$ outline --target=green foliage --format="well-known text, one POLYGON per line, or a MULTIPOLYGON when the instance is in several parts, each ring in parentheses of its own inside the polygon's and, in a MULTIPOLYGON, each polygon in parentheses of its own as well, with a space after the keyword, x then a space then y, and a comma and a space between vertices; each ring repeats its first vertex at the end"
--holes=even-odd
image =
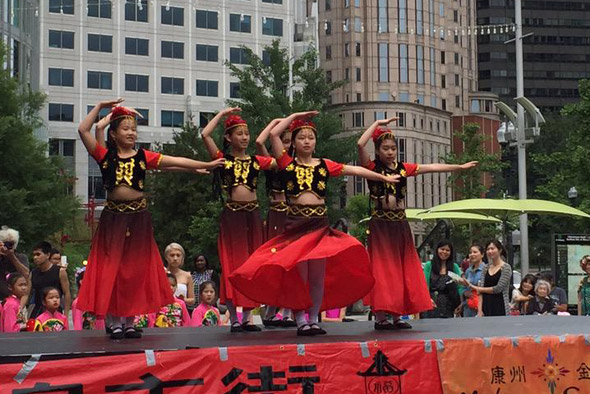
MULTIPOLYGON (((42 124, 37 114, 43 105, 45 97, 42 93, 34 92, 19 83, 17 79, 11 77, 10 70, 0 68, 0 154, 0 199, 2 207, 0 211, 0 225, 7 225, 20 231, 22 250, 27 250, 37 242, 48 238, 54 233, 62 229, 72 219, 79 204, 75 197, 67 194, 72 180, 65 173, 58 158, 46 156, 46 145, 36 139, 33 130, 42 124)), ((0 64, 4 63, 6 56, 5 45, 0 41, 0 64)))
POLYGON ((369 217, 369 196, 365 195, 358 195, 351 197, 347 200, 346 211, 350 229, 349 232, 362 243, 366 245, 367 239, 368 221, 362 221, 369 217))

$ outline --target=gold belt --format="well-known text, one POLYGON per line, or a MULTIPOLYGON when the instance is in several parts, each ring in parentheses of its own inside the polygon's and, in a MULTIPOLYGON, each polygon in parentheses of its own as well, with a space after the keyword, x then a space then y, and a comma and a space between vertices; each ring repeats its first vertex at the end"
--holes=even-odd
POLYGON ((236 212, 240 211, 244 211, 251 212, 259 208, 259 205, 258 201, 248 201, 244 202, 236 201, 228 201, 225 203, 225 207, 230 210, 236 212))
POLYGON ((371 217, 385 220, 394 221, 401 221, 406 219, 406 215, 405 210, 389 210, 375 209, 371 209, 371 217))
POLYGON ((284 212, 288 211, 288 206, 286 202, 284 201, 274 201, 276 202, 271 202, 270 205, 269 209, 273 211, 280 212, 284 212))
POLYGON ((293 216, 299 216, 308 218, 311 217, 325 217, 327 214, 327 209, 325 205, 288 205, 288 215, 293 216))
POLYGON ((110 211, 123 213, 126 212, 136 212, 141 211, 147 209, 147 199, 145 198, 131 201, 121 201, 107 200, 106 205, 106 209, 110 211))

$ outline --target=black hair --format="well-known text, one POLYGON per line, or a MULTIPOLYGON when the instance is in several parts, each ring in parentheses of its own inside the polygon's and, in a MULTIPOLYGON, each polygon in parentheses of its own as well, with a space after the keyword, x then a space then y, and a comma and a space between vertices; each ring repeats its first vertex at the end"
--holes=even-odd
POLYGON ((336 221, 336 223, 332 226, 334 229, 338 229, 341 231, 345 233, 348 233, 349 225, 348 227, 348 222, 345 218, 341 218, 336 221))
MULTIPOLYGON (((291 144, 289 148, 288 153, 290 157, 295 158, 295 144, 296 136, 302 129, 307 128, 311 128, 303 126, 298 128, 292 132, 291 140, 291 144)), ((317 130, 314 128, 312 128, 315 137, 317 142, 317 130)))
POLYGON ((470 246, 470 250, 472 248, 477 248, 484 257, 485 257, 485 249, 481 244, 477 244, 475 243, 470 246))
POLYGON ((393 140, 397 148, 397 140, 394 135, 393 133, 386 133, 380 137, 375 141, 374 142, 375 150, 375 154, 378 158, 378 152, 381 145, 383 141, 387 139, 389 140, 393 140))
POLYGON ((554 277, 551 271, 545 271, 540 274, 540 279, 542 279, 548 282, 553 286, 554 281, 554 277))
POLYGON ((79 290, 81 286, 81 281, 83 280, 85 272, 85 271, 86 270, 82 271, 76 275, 76 283, 79 290))
POLYGON ((59 290, 55 287, 51 286, 47 286, 42 289, 42 299, 44 302, 47 296, 52 290, 56 290, 61 297, 61 294, 59 290))
POLYGON ((526 274, 522 279, 519 286, 519 290, 522 294, 523 290, 522 285, 523 283, 528 281, 532 286, 531 292, 529 293, 534 295, 534 287, 536 283, 537 279, 535 275, 531 274, 526 274))
POLYGON ((55 248, 52 248, 50 252, 50 256, 57 254, 61 255, 61 251, 55 248))
POLYGON ((505 249, 503 245, 499 240, 494 239, 489 241, 486 244, 486 251, 490 244, 492 244, 500 251, 500 255, 505 258, 507 257, 506 249, 505 249))
POLYGON ((199 285, 199 297, 202 297, 202 294, 205 289, 207 286, 211 286, 213 289, 216 295, 217 295, 217 291, 215 283, 212 281, 205 281, 199 285))
POLYGON ((26 280, 25 276, 18 272, 15 272, 8 275, 7 282, 9 287, 13 288, 16 283, 19 280, 17 279, 23 278, 26 280))
MULTIPOLYGON (((222 180, 223 168, 219 167, 213 170, 212 189, 213 199, 217 200, 224 201, 223 196, 223 178, 222 180)), ((228 130, 224 131, 222 139, 222 149, 223 157, 226 157, 229 152, 231 145, 230 143, 225 137, 233 132, 237 127, 233 127, 228 130)), ((231 189, 228 190, 231 192, 231 189)))
POLYGON ((195 265, 196 268, 196 262, 199 257, 203 257, 205 261, 205 269, 209 269, 210 268, 209 264, 209 261, 205 254, 200 253, 202 254, 198 254, 193 261, 193 262, 195 265))
POLYGON ((168 273, 167 276, 168 279, 173 279, 175 284, 175 287, 178 283, 177 279, 175 275, 171 273, 168 273))
POLYGON ((108 151, 105 159, 108 164, 106 168, 106 176, 102 178, 104 182, 104 186, 107 191, 112 191, 115 186, 116 173, 118 156, 117 147, 116 143, 114 139, 111 134, 111 130, 114 134, 124 119, 127 119, 127 117, 121 117, 116 119, 111 122, 107 131, 107 140, 106 142, 108 151))
POLYGON ((439 275, 442 264, 442 262, 438 254, 438 249, 445 246, 449 247, 451 252, 448 258, 445 263, 447 272, 452 272, 454 269, 454 250, 453 246, 451 242, 446 240, 442 240, 436 245, 434 256, 432 260, 432 272, 439 275))
POLYGON ((44 254, 50 254, 53 248, 52 247, 50 243, 45 241, 41 241, 43 242, 40 242, 33 247, 33 251, 38 250, 42 250, 40 251, 44 254))

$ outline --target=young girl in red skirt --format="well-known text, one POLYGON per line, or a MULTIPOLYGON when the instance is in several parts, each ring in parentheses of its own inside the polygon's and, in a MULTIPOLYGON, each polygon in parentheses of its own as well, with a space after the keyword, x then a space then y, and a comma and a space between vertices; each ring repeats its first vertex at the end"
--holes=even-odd
POLYGON ((78 129, 81 139, 87 150, 100 166, 104 185, 107 190, 107 202, 93 239, 84 280, 79 294, 78 308, 99 316, 106 316, 112 326, 111 339, 138 338, 142 335, 133 328, 134 315, 153 313, 174 300, 153 234, 151 219, 144 194, 145 171, 157 169, 161 170, 178 169, 193 170, 212 169, 224 164, 222 159, 208 163, 182 158, 168 156, 142 149, 134 150, 137 139, 136 114, 134 110, 119 106, 123 99, 98 103, 80 124, 78 129), (101 109, 111 107, 108 149, 98 143, 90 130, 101 109))
POLYGON ((263 242, 263 227, 256 192, 260 171, 268 170, 276 165, 273 158, 266 156, 250 155, 246 153, 250 140, 250 134, 246 122, 239 116, 231 113, 239 112, 241 108, 228 108, 218 113, 203 130, 202 137, 205 145, 212 158, 225 158, 225 165, 215 173, 217 183, 227 194, 229 198, 225 203, 220 219, 220 229, 218 239, 218 250, 221 267, 220 301, 229 308, 231 324, 231 332, 248 332, 261 331, 259 327, 249 322, 251 310, 260 305, 234 288, 229 280, 229 275, 244 263, 248 258, 263 242), (221 120, 221 119, 227 115, 223 140, 224 150, 220 152, 211 135, 221 120), (240 322, 236 309, 240 305, 244 312, 240 322))
POLYGON ((305 119, 318 113, 314 111, 291 114, 270 131, 272 148, 286 186, 288 213, 285 232, 262 245, 244 264, 231 275, 231 281, 242 292, 258 302, 290 308, 295 310, 298 327, 297 334, 306 336, 326 333, 318 324, 319 311, 343 307, 363 297, 372 288, 374 281, 370 271, 368 255, 363 245, 351 236, 330 228, 325 202, 328 179, 332 176, 353 175, 386 182, 396 182, 399 176, 387 176, 375 173, 361 167, 344 165, 330 160, 312 157, 316 144, 316 128, 312 122, 305 119), (280 136, 288 126, 293 135, 290 150, 286 153, 280 136), (309 310, 309 320, 305 316, 305 310, 309 310))
POLYGON ((435 164, 422 165, 398 162, 396 141, 393 132, 384 127, 397 118, 376 121, 365 131, 358 141, 359 160, 362 165, 373 172, 385 175, 400 175, 400 182, 394 185, 368 180, 372 208, 369 226, 368 249, 371 260, 372 273, 376 280, 375 285, 369 294, 363 299, 365 304, 370 305, 376 317, 375 329, 380 330, 409 329, 411 325, 401 320, 399 316, 422 312, 432 308, 432 303, 425 280, 420 260, 416 252, 410 227, 405 217, 405 197, 408 177, 431 172, 455 171, 474 167, 478 162, 472 162, 461 165, 435 164), (371 138, 375 146, 375 160, 371 160, 366 145, 371 138), (394 317, 391 323, 387 318, 387 313, 394 317))

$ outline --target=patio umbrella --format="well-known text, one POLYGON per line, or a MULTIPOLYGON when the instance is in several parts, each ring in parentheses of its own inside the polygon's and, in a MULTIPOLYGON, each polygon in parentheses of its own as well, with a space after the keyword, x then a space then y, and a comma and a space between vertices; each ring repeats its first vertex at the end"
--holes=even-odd
MULTIPOLYGON (((429 212, 428 210, 420 209, 405 209, 407 221, 427 221, 450 220, 457 225, 472 222, 490 222, 501 223, 501 220, 495 217, 483 215, 477 213, 456 211, 442 212, 429 212)), ((370 218, 365 218, 360 221, 361 223, 370 220, 370 218)))

